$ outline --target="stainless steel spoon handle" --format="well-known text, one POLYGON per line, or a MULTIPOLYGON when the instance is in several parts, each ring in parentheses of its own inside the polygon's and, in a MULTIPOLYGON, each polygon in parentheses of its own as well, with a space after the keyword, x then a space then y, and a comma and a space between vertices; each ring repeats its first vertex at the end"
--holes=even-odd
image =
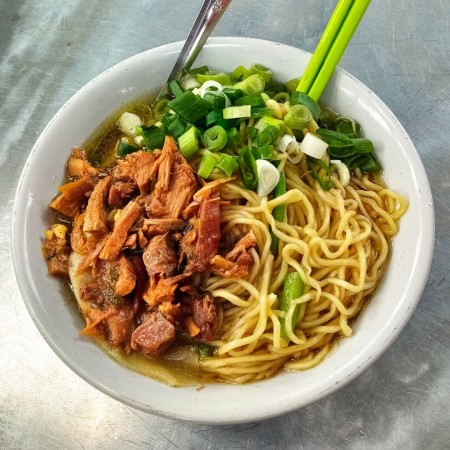
POLYGON ((189 69, 192 65, 210 34, 226 9, 232 0, 205 0, 194 24, 190 32, 172 71, 169 76, 168 81, 179 79, 183 69, 189 69))

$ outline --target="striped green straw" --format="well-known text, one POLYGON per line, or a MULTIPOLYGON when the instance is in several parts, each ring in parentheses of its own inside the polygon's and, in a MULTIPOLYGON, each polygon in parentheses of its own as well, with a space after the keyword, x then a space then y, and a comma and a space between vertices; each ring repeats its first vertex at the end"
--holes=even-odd
POLYGON ((313 100, 318 101, 355 31, 367 8, 371 0, 339 0, 309 63, 296 89, 298 91, 308 94, 313 100))

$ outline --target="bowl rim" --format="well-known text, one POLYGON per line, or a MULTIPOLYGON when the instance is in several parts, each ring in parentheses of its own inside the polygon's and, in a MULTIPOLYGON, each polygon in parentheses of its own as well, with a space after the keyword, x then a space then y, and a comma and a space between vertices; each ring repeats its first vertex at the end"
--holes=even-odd
MULTIPOLYGON (((58 343, 54 341, 42 323, 32 301, 32 295, 37 294, 26 283, 30 274, 30 268, 21 266, 23 259, 22 239, 19 232, 20 226, 26 220, 17 213, 26 195, 23 189, 33 155, 37 152, 42 138, 52 126, 57 117, 69 105, 77 101, 80 94, 108 73, 125 67, 133 61, 144 57, 149 54, 160 54, 178 53, 184 41, 179 41, 160 46, 134 55, 116 64, 95 77, 69 98, 51 119, 38 138, 26 160, 17 185, 14 200, 12 222, 12 253, 14 269, 18 285, 28 311, 34 323, 45 340, 62 361, 74 372, 92 386, 121 402, 141 410, 165 417, 204 423, 240 423, 265 419, 287 413, 319 400, 347 384, 379 358, 393 342, 407 323, 421 297, 430 270, 434 246, 435 221, 431 190, 423 164, 413 143, 396 117, 380 98, 353 76, 340 68, 335 69, 337 73, 351 80, 366 91, 403 135, 405 143, 411 148, 418 176, 421 180, 421 197, 429 203, 422 219, 425 232, 421 237, 422 255, 422 271, 414 289, 414 299, 408 303, 408 309, 396 312, 397 321, 386 329, 377 342, 383 340, 379 346, 371 345, 364 361, 359 361, 359 365, 350 373, 306 401, 298 401, 294 395, 288 405, 272 405, 270 411, 266 408, 251 415, 232 417, 210 417, 205 413, 189 415, 178 412, 156 410, 151 405, 143 404, 131 398, 127 398, 94 378, 83 368, 79 367, 59 348, 58 343)), ((205 48, 238 46, 242 45, 259 46, 263 45, 272 49, 295 51, 311 57, 311 54, 289 45, 261 39, 234 37, 213 37, 206 42, 205 48)), ((232 386, 236 389, 242 389, 242 386, 232 386)))

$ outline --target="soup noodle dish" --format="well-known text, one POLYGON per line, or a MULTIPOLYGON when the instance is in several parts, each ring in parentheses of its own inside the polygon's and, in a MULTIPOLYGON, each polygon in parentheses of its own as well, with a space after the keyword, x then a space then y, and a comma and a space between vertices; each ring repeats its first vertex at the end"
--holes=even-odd
POLYGON ((59 356, 84 379, 110 395, 130 405, 165 416, 210 423, 239 422, 266 418, 309 404, 348 382, 379 356, 401 331, 420 297, 431 263, 434 229, 432 201, 424 168, 407 134, 386 106, 367 87, 338 69, 318 103, 295 89, 310 55, 294 48, 252 39, 218 38, 209 40, 193 68, 178 82, 171 82, 167 96, 153 101, 181 46, 177 43, 151 50, 116 65, 86 85, 57 113, 34 146, 19 183, 14 212, 13 245, 16 273, 26 304, 40 331, 59 356))

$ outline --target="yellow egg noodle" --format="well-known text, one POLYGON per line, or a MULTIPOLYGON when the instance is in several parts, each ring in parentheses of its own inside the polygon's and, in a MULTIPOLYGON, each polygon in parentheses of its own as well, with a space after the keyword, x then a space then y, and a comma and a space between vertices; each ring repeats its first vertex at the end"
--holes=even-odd
POLYGON ((217 348, 216 356, 202 359, 200 363, 202 370, 218 375, 222 379, 237 383, 243 383, 268 378, 283 368, 301 370, 313 367, 325 358, 337 340, 352 335, 351 323, 362 309, 381 280, 388 258, 391 237, 396 234, 398 221, 408 208, 406 200, 385 187, 380 176, 368 175, 354 177, 348 186, 342 187, 338 178, 332 178, 335 188, 325 193, 309 173, 305 163, 296 166, 287 161, 284 166, 288 188, 287 193, 272 200, 262 198, 233 182, 219 186, 221 198, 230 201, 230 205, 222 207, 222 232, 231 239, 252 229, 257 239, 257 251, 253 250, 254 267, 247 280, 215 277, 205 277, 203 283, 215 298, 219 311, 219 339, 209 343, 217 348), (291 304, 286 314, 278 309, 278 293, 288 271, 298 271, 306 287, 305 293, 291 304), (300 305, 299 319, 294 331, 287 330, 290 346, 280 336, 280 319, 284 314, 287 321, 291 321, 296 305, 300 305), (279 204, 288 204, 286 223, 275 222, 272 216, 272 209, 279 204), (270 227, 281 242, 275 260, 270 251, 270 227))

